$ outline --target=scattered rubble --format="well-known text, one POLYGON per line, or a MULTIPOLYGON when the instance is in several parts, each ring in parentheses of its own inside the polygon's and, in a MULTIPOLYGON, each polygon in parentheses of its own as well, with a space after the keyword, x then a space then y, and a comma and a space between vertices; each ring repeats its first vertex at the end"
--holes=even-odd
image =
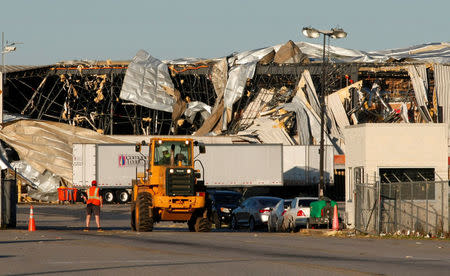
POLYGON ((325 90, 325 144, 334 146, 337 153, 345 153, 345 143, 341 130, 349 125, 365 123, 448 123, 450 119, 449 83, 450 77, 450 45, 446 43, 434 43, 393 50, 366 52, 329 46, 326 51, 330 61, 327 66, 327 75, 322 80, 322 45, 289 41, 285 44, 238 53, 215 59, 184 59, 161 61, 141 49, 131 61, 111 62, 73 61, 27 70, 8 72, 4 97, 6 111, 14 115, 53 122, 23 120, 7 123, 0 133, 0 139, 15 149, 23 161, 42 174, 46 171, 60 177, 66 183, 71 184, 71 144, 75 142, 105 142, 114 140, 101 134, 168 135, 176 134, 201 136, 236 135, 250 143, 281 143, 285 145, 319 145, 320 139, 321 92, 325 90))

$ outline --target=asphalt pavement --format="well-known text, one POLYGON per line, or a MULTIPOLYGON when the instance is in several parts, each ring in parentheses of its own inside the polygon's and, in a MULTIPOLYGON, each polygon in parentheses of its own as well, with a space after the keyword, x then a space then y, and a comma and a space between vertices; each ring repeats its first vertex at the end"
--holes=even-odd
POLYGON ((37 231, 27 232, 29 205, 19 205, 18 214, 18 229, 10 230, 0 230, 0 275, 112 275, 121 274, 144 275, 371 275, 449 275, 450 267, 450 242, 445 240, 409 240, 307 236, 297 233, 285 233, 249 232, 242 230, 235 232, 225 229, 208 233, 190 233, 185 224, 167 222, 156 224, 153 232, 141 233, 131 231, 129 227, 129 205, 105 205, 102 211, 102 225, 104 232, 95 232, 95 222, 91 221, 92 231, 83 232, 85 213, 83 205, 33 205, 37 231))

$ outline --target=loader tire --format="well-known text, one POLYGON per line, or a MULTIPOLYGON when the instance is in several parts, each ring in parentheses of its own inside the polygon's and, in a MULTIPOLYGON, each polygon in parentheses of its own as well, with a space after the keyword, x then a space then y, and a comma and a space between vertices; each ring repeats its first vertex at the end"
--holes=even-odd
POLYGON ((153 222, 152 209, 151 211, 152 205, 152 198, 150 194, 145 192, 138 194, 138 196, 136 202, 136 220, 135 218, 136 224, 136 230, 139 232, 148 232, 153 230, 153 222))
POLYGON ((210 232, 211 230, 211 223, 209 219, 208 218, 198 217, 197 217, 195 225, 195 231, 198 232, 210 232))
POLYGON ((136 231, 136 210, 135 203, 132 203, 131 208, 131 227, 132 231, 136 231))

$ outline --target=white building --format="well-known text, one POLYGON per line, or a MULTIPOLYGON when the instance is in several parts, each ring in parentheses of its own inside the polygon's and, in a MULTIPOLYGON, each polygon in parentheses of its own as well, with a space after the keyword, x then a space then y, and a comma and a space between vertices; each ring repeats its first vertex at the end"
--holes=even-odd
MULTIPOLYGON (((344 131, 346 146, 346 221, 350 228, 355 227, 355 184, 360 183, 375 183, 379 181, 386 183, 391 181, 385 175, 394 172, 402 177, 407 172, 413 172, 417 175, 434 173, 434 181, 448 180, 448 124, 360 124, 346 127, 344 131)), ((411 211, 410 217, 417 216, 416 222, 422 220, 419 210, 438 210, 444 217, 439 220, 443 228, 448 230, 448 184, 442 182, 430 192, 426 199, 420 197, 416 198, 411 197, 401 201, 407 210, 400 210, 402 215, 411 211), (426 202, 428 207, 424 207, 426 202)), ((404 218, 403 224, 407 226, 416 224, 413 220, 408 222, 404 218)), ((430 219, 427 214, 426 220, 430 219)), ((420 193, 419 189, 416 194, 420 193)))

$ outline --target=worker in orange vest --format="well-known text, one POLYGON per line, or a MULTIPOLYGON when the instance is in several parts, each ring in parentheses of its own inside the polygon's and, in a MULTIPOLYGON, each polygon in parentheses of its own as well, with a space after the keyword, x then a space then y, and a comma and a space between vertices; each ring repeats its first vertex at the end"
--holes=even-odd
POLYGON ((91 215, 94 214, 96 223, 97 225, 97 231, 103 232, 101 231, 103 231, 100 226, 100 208, 102 205, 102 199, 100 195, 96 180, 92 180, 92 185, 87 191, 87 201, 85 196, 83 196, 83 198, 86 202, 87 203, 87 207, 86 212, 87 210, 86 223, 86 227, 83 231, 89 231, 89 226, 91 215))

